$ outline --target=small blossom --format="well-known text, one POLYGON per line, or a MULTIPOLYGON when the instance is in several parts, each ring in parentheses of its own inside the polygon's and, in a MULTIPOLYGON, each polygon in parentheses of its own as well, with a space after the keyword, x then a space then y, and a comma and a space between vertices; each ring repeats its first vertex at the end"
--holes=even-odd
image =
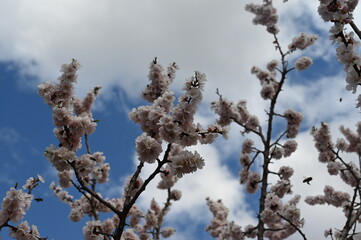
POLYGON ((300 71, 307 69, 311 64, 312 66, 313 61, 312 58, 308 57, 302 57, 298 59, 295 64, 295 68, 300 71))
POLYGON ((161 144, 153 138, 149 136, 145 133, 144 132, 141 136, 137 137, 136 142, 136 148, 139 160, 143 162, 154 163, 158 157, 162 150, 161 144))
POLYGON ((174 228, 170 227, 164 227, 166 228, 162 228, 161 233, 162 237, 167 238, 173 235, 174 234, 176 230, 174 228))
POLYGON ((240 162, 243 167, 247 167, 249 166, 251 162, 250 155, 248 154, 241 153, 240 158, 240 162))
POLYGON ((283 179, 288 179, 293 175, 294 171, 291 167, 287 166, 283 166, 279 169, 278 173, 282 178, 283 179))
POLYGON ((83 228, 84 239, 87 240, 101 240, 103 239, 103 235, 95 232, 100 231, 101 227, 101 223, 98 219, 97 221, 88 221, 84 227, 83 228))
POLYGON ((297 142, 294 140, 290 140, 286 141, 283 145, 284 153, 284 157, 289 157, 292 153, 296 151, 297 147, 297 142))
POLYGON ((258 183, 259 183, 261 178, 259 174, 255 172, 250 172, 248 175, 246 187, 247 192, 250 193, 255 193, 258 189, 258 183))
POLYGON ((32 225, 31 229, 27 221, 24 221, 14 228, 9 228, 10 232, 10 237, 11 237, 18 240, 36 240, 40 239, 40 234, 36 226, 34 225, 32 225))
POLYGON ((170 199, 175 200, 173 201, 177 201, 181 199, 182 193, 180 190, 177 190, 175 189, 171 191, 170 195, 170 199))
POLYGON ((254 144, 253 140, 249 139, 245 139, 242 145, 242 152, 245 153, 249 154, 250 153, 253 151, 253 146, 254 144))
POLYGON ((253 20, 253 22, 256 26, 258 24, 263 25, 267 27, 267 31, 272 34, 277 34, 278 30, 276 25, 278 20, 277 9, 272 6, 272 2, 266 2, 262 5, 258 4, 246 4, 245 10, 252 13, 256 15, 253 20))
POLYGON ((305 33, 301 33, 300 36, 293 38, 291 44, 288 45, 288 47, 291 52, 296 50, 297 49, 303 50, 314 43, 317 40, 318 36, 316 35, 306 35, 305 33))
POLYGON ((189 151, 186 150, 182 152, 177 156, 172 157, 170 165, 174 174, 178 176, 179 177, 181 177, 185 174, 191 173, 196 171, 198 169, 202 169, 205 164, 204 165, 204 160, 196 151, 193 153, 189 151))
POLYGON ((276 146, 272 148, 271 151, 271 157, 275 159, 281 159, 284 154, 284 151, 283 147, 277 146, 276 146))
POLYGON ((273 60, 267 64, 267 69, 271 72, 273 72, 276 68, 278 64, 278 61, 277 60, 273 60))
POLYGON ((1 205, 2 209, 2 214, 3 216, 7 216, 6 218, 10 220, 10 221, 17 222, 23 218, 26 212, 29 208, 31 204, 32 198, 33 200, 33 195, 24 192, 20 189, 16 189, 13 187, 8 191, 6 192, 6 196, 3 200, 1 205))

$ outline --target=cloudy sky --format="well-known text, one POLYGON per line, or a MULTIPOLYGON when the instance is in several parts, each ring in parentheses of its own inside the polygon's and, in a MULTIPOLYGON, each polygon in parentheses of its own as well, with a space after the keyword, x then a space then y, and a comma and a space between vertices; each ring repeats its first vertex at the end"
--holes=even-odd
MULTIPOLYGON (((206 124, 215 119, 209 108, 210 102, 217 99, 216 88, 227 98, 234 101, 246 98, 250 112, 258 115, 265 125, 264 112, 268 104, 259 97, 259 81, 249 73, 253 64, 262 67, 272 59, 278 59, 271 37, 262 26, 252 25, 252 15, 244 10, 245 0, 199 0, 195 1, 175 0, 103 0, 52 0, 1 0, 0 5, 0 62, 0 84, 2 92, 0 96, 0 164, 0 194, 4 197, 6 191, 18 181, 21 186, 26 179, 39 173, 45 177, 46 183, 38 189, 37 195, 45 199, 43 203, 34 203, 26 217, 29 222, 38 226, 41 234, 55 240, 68 239, 81 239, 84 222, 72 223, 67 217, 70 210, 55 198, 48 188, 49 183, 56 180, 55 172, 43 156, 43 151, 49 144, 58 144, 52 133, 53 128, 50 109, 36 93, 36 87, 39 83, 50 80, 55 81, 59 74, 59 67, 75 58, 84 66, 79 73, 77 92, 80 97, 97 85, 102 86, 102 94, 96 103, 94 117, 100 120, 97 130, 90 138, 92 151, 102 151, 111 165, 111 176, 109 184, 101 188, 102 193, 111 197, 119 196, 124 179, 135 170, 134 139, 141 133, 137 125, 128 120, 128 113, 132 108, 144 103, 138 95, 146 84, 149 64, 155 56, 165 66, 174 61, 180 66, 172 90, 179 94, 184 80, 198 70, 206 74, 208 80, 205 90, 205 96, 197 118, 199 122, 206 124)), ((305 117, 298 139, 299 148, 293 156, 279 162, 296 168, 292 181, 295 193, 299 193, 303 196, 321 194, 325 184, 333 184, 335 188, 349 190, 335 177, 329 177, 324 166, 317 162, 317 154, 309 133, 311 127, 323 121, 329 122, 335 137, 339 136, 338 126, 342 124, 353 128, 360 115, 355 108, 355 96, 345 90, 344 72, 336 60, 334 48, 326 37, 329 26, 317 16, 317 1, 290 0, 286 5, 280 0, 276 3, 280 17, 280 42, 285 48, 301 31, 320 35, 318 42, 307 51, 297 52, 288 59, 291 65, 300 56, 314 57, 314 65, 304 72, 293 72, 288 78, 277 109, 281 112, 290 107, 302 112, 305 117), (302 184, 303 177, 314 176, 311 186, 302 184)), ((205 198, 222 199, 231 210, 231 218, 243 226, 255 221, 256 196, 246 196, 237 176, 240 169, 238 160, 243 138, 239 133, 240 129, 233 125, 229 140, 219 139, 213 146, 196 147, 206 161, 205 169, 181 179, 177 187, 183 191, 182 201, 174 203, 166 224, 177 225, 177 235, 171 239, 211 239, 203 230, 212 217, 206 208, 205 198)), ((333 227, 342 228, 342 211, 328 207, 310 207, 301 202, 302 214, 306 220, 305 231, 309 239, 321 239, 325 228, 333 227)), ((165 194, 155 191, 155 182, 138 202, 145 209, 153 197, 163 202, 165 194)), ((356 11, 356 23, 361 24, 360 7, 356 11)), ((7 231, 1 231, 0 235, 6 240, 7 231)))

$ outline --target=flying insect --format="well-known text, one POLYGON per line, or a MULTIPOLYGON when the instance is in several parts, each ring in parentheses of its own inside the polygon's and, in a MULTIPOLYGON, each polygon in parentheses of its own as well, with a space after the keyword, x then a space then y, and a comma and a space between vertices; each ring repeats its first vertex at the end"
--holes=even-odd
POLYGON ((304 178, 303 183, 308 183, 306 184, 310 185, 310 182, 314 179, 311 177, 306 177, 308 178, 304 178))

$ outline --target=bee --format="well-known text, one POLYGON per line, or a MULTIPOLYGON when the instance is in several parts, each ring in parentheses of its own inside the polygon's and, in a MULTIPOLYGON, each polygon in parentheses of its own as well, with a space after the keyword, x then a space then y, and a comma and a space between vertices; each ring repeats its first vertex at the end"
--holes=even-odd
POLYGON ((314 179, 311 177, 306 177, 308 178, 304 178, 303 183, 308 183, 306 184, 310 185, 310 182, 314 179))
POLYGON ((35 198, 34 200, 37 202, 42 202, 43 200, 43 198, 35 198))

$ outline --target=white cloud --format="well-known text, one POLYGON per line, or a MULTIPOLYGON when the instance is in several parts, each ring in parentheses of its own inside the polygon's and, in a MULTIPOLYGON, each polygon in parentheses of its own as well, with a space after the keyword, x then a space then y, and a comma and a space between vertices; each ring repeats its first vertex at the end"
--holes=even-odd
MULTIPOLYGON (((224 203, 230 210, 230 219, 245 225, 254 222, 255 215, 251 211, 245 199, 243 188, 240 186, 238 178, 233 176, 227 166, 221 163, 220 157, 216 148, 209 146, 202 146, 195 148, 205 160, 206 164, 203 169, 199 170, 195 173, 183 176, 177 183, 174 188, 182 191, 182 197, 180 201, 174 202, 169 213, 166 218, 168 222, 177 226, 178 224, 190 219, 201 226, 208 225, 212 217, 206 203, 205 198, 209 197, 214 200, 222 199, 224 203), (178 216, 182 216, 181 220, 178 216)), ((160 203, 164 202, 166 198, 166 192, 155 188, 160 179, 157 177, 147 188, 138 201, 138 204, 144 209, 149 208, 150 201, 154 198, 160 203)), ((143 180, 150 174, 156 166, 150 165, 146 165, 142 172, 143 180)), ((191 231, 187 233, 180 232, 180 234, 194 235, 194 232, 191 231)), ((199 231, 201 229, 191 229, 199 231)), ((177 235, 175 239, 180 239, 177 235)), ((139 161, 135 160, 136 165, 139 161)))
MULTIPOLYGON (((251 25, 252 14, 244 11, 244 3, 234 0, 225 2, 200 0, 195 3, 191 1, 163 1, 151 2, 147 1, 135 2, 130 0, 118 1, 86 1, 82 0, 74 2, 69 0, 55 1, 36 0, 31 2, 20 0, 0 2, 0 13, 7 21, 0 22, 0 56, 0 60, 20 62, 24 72, 40 77, 40 81, 56 79, 61 64, 69 62, 71 58, 77 58, 84 66, 80 73, 79 85, 80 93, 100 84, 106 89, 117 83, 132 97, 136 97, 146 82, 148 63, 157 55, 161 63, 178 62, 181 68, 176 85, 181 85, 183 79, 193 74, 194 70, 199 70, 207 74, 209 80, 207 91, 210 96, 218 86, 222 93, 230 98, 241 95, 250 99, 259 82, 249 75, 249 68, 254 64, 263 64, 271 59, 275 53, 271 35, 265 34, 264 27, 251 25), (247 87, 241 86, 247 82, 247 87)), ((293 3, 291 9, 299 7, 293 3)))

